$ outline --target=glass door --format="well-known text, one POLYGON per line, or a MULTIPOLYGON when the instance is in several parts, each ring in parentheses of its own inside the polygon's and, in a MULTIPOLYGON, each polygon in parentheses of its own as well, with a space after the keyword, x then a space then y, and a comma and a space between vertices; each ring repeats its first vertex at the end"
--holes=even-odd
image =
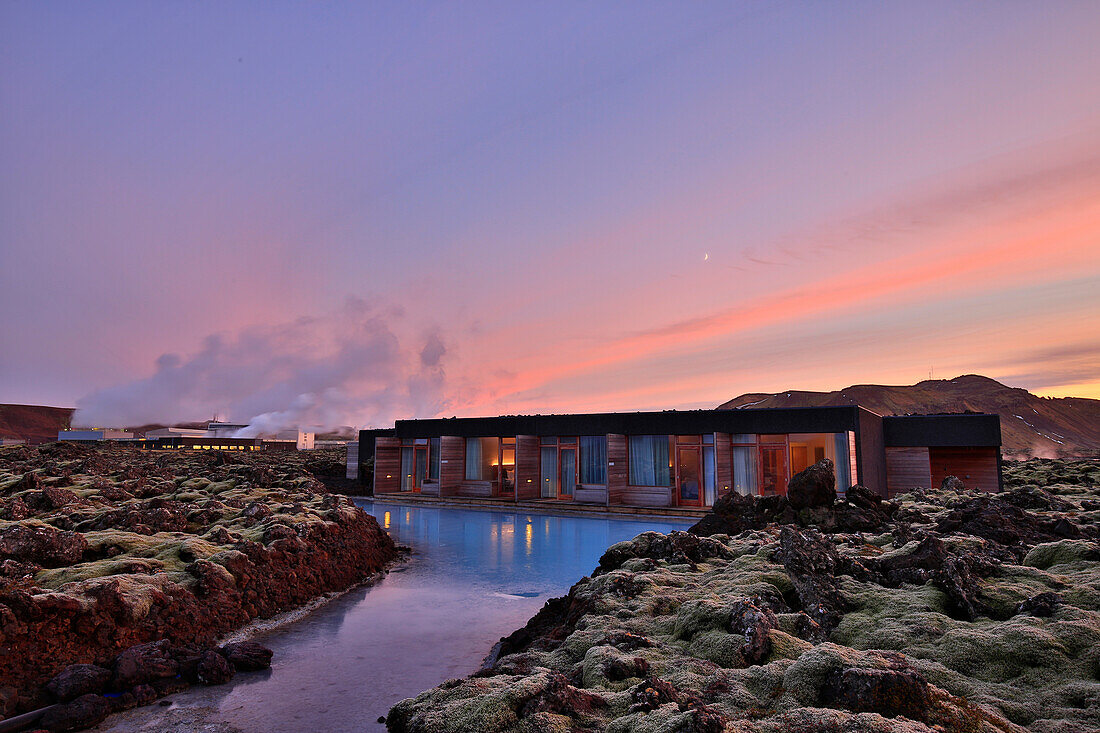
POLYGON ((786 495, 786 462, 785 458, 786 450, 784 446, 761 446, 760 450, 761 462, 761 487, 760 496, 786 495))
POLYGON ((576 479, 576 450, 573 448, 564 448, 560 450, 560 483, 559 496, 562 498, 572 498, 575 489, 576 479))
POLYGON ((540 497, 554 499, 558 497, 558 447, 542 447, 540 457, 540 497))
POLYGON ((412 492, 416 486, 415 473, 415 449, 411 447, 405 447, 401 449, 401 491, 412 492))
POLYGON ((676 450, 676 470, 678 494, 678 505, 701 506, 701 474, 700 449, 696 447, 688 447, 678 446, 676 450))
POLYGON ((424 482, 428 477, 428 451, 426 447, 417 447, 415 450, 415 480, 414 491, 420 491, 424 482))

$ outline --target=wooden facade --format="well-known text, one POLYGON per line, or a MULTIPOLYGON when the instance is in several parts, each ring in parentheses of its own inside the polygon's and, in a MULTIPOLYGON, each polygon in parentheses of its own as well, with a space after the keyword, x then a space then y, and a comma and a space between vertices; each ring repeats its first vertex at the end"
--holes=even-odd
POLYGON ((624 495, 627 485, 628 468, 627 457, 627 436, 618 434, 608 434, 607 439, 608 471, 607 476, 608 482, 607 487, 609 504, 622 504, 624 495))
MULTIPOLYGON (((1000 432, 996 415, 954 415, 882 417, 856 406, 794 409, 696 411, 688 413, 604 413, 595 415, 525 416, 399 422, 393 430, 362 431, 360 438, 373 448, 375 464, 373 483, 376 494, 400 493, 401 449, 438 439, 438 464, 430 467, 440 480, 423 482, 419 492, 430 496, 492 499, 504 502, 564 501, 602 506, 668 507, 708 505, 707 496, 716 499, 739 485, 760 494, 785 493, 791 473, 810 461, 828 456, 848 470, 838 470, 838 479, 859 483, 887 497, 922 486, 937 486, 945 475, 956 475, 972 488, 996 490, 1000 487, 999 454, 1000 432), (669 436, 670 486, 632 485, 631 436, 669 436), (466 480, 466 451, 468 439, 482 440, 487 461, 494 444, 498 447, 490 477, 485 463, 485 480, 466 480), (603 474, 586 451, 603 451, 606 445, 606 484, 591 483, 603 474), (711 450, 713 454, 713 471, 708 470, 711 450)), ((653 456, 663 456, 663 447, 640 462, 643 479, 653 480, 653 456)), ((844 492, 849 485, 837 485, 838 492, 844 492)))
POLYGON ((1001 483, 999 464, 999 452, 992 448, 967 448, 934 447, 929 449, 929 460, 931 472, 931 487, 938 487, 946 477, 952 475, 962 480, 966 488, 988 491, 997 491, 1001 483))
POLYGON ((540 445, 538 436, 521 435, 516 437, 515 487, 517 500, 533 500, 539 497, 540 486, 539 477, 540 445))
POLYGON ((887 493, 888 497, 907 492, 915 488, 932 487, 929 457, 929 449, 925 447, 888 447, 885 451, 885 455, 887 470, 887 493))
POLYGON ((397 438, 387 437, 378 437, 375 444, 374 467, 374 494, 396 492, 400 490, 401 441, 397 438))
POLYGON ((440 439, 440 496, 456 496, 465 476, 465 439, 457 436, 443 435, 440 439))
POLYGON ((715 433, 715 483, 716 499, 732 490, 733 480, 732 457, 731 436, 727 433, 715 433))

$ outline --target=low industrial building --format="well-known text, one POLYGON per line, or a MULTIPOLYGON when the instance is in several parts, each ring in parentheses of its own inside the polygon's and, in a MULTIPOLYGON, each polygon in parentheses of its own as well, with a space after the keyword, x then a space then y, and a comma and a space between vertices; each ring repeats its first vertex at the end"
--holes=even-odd
POLYGON ((373 471, 368 478, 374 494, 448 498, 459 497, 505 503, 552 502, 611 507, 706 508, 727 491, 763 496, 783 494, 792 475, 827 457, 834 463, 838 493, 859 483, 887 497, 919 487, 937 486, 946 475, 957 475, 969 487, 993 491, 1001 488, 999 416, 975 413, 921 416, 882 416, 858 406, 827 407, 543 415, 411 420, 397 421, 393 429, 361 430, 353 458, 360 467, 373 457, 373 471))
POLYGON ((134 438, 134 434, 128 431, 113 429, 98 428, 96 429, 85 429, 63 430, 58 432, 58 441, 91 442, 107 441, 128 440, 134 438))

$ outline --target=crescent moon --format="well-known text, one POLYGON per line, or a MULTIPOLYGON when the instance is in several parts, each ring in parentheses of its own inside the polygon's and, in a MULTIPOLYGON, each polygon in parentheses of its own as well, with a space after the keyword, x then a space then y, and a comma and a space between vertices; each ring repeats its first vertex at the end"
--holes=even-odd
POLYGON ((709 253, 705 253, 704 256, 704 261, 710 260, 709 259, 709 253))

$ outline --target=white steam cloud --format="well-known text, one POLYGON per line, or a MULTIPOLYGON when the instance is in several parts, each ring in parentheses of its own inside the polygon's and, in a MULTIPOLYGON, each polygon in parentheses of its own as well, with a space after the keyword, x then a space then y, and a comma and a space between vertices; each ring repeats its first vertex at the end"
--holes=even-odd
POLYGON ((438 329, 399 339, 397 327, 405 325, 399 309, 377 309, 355 298, 331 315, 301 318, 281 325, 249 327, 233 335, 219 334, 208 336, 198 352, 188 357, 166 353, 157 359, 155 373, 150 377, 100 390, 78 400, 74 424, 119 426, 203 420, 215 414, 248 425, 248 434, 267 433, 289 428, 383 425, 397 417, 438 415, 448 405, 444 398, 446 347, 438 329))

